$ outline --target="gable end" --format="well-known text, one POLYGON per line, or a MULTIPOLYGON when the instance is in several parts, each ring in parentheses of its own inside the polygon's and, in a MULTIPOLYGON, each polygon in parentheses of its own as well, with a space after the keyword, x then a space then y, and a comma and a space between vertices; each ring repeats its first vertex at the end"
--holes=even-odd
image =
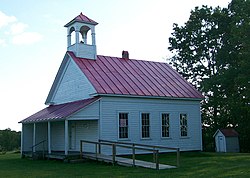
POLYGON ((68 54, 66 54, 59 69, 55 79, 48 96, 46 100, 45 104, 59 104, 76 101, 77 100, 81 100, 85 99, 90 98, 90 94, 92 94, 96 93, 95 89, 86 77, 75 63, 68 54))

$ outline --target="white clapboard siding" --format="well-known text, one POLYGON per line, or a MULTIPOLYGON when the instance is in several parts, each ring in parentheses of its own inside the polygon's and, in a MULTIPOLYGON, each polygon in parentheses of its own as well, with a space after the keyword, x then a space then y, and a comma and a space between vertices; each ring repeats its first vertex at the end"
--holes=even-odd
POLYGON ((225 151, 230 152, 238 152, 240 151, 239 146, 239 142, 238 137, 226 137, 226 146, 227 150, 225 151))
POLYGON ((71 58, 70 58, 66 65, 64 69, 64 71, 60 77, 60 80, 56 81, 58 82, 51 101, 49 102, 52 102, 56 104, 62 104, 60 103, 70 102, 78 100, 82 100, 88 98, 89 98, 89 94, 95 93, 95 90, 89 81, 79 68, 71 58))
POLYGON ((63 151, 65 150, 64 143, 64 121, 60 121, 62 122, 51 122, 51 150, 54 151, 63 151))
POLYGON ((36 151, 42 151, 44 149, 46 152, 48 149, 48 144, 47 146, 48 136, 48 128, 47 123, 43 123, 44 122, 40 123, 36 123, 36 144, 41 143, 39 142, 45 141, 45 142, 40 144, 36 146, 36 151))
MULTIPOLYGON (((69 121, 69 149, 71 151, 80 151, 80 140, 86 140, 97 141, 98 139, 98 120, 86 120, 82 121, 69 121)), ((51 123, 51 147, 52 151, 64 151, 64 122, 55 122, 51 123)), ((84 147, 84 151, 89 151, 89 152, 93 151, 94 146, 92 145, 88 145, 84 147)))
POLYGON ((171 147, 180 147, 180 149, 184 151, 193 150, 202 150, 201 137, 201 126, 200 105, 199 101, 177 100, 148 99, 147 99, 140 98, 102 97, 102 106, 101 111, 102 115, 100 119, 100 138, 102 139, 118 141, 118 112, 125 112, 129 113, 129 139, 125 140, 120 140, 123 141, 134 142, 138 143, 156 145, 161 145, 171 147), (141 129, 140 116, 142 112, 150 113, 150 139, 141 139, 141 129), (161 138, 161 113, 170 113, 170 138, 161 138), (188 137, 180 137, 180 123, 179 116, 182 112, 188 115, 188 137))
MULTIPOLYGON (((98 120, 85 120, 83 121, 70 121, 69 123, 69 127, 71 128, 73 124, 75 128, 75 134, 71 134, 76 137, 75 138, 69 137, 69 138, 74 140, 75 142, 75 146, 71 147, 70 146, 70 151, 80 151, 80 140, 84 140, 97 141, 99 133, 98 132, 98 120)), ((95 150, 95 146, 92 144, 84 144, 83 149, 84 152, 92 152, 95 150)), ((71 140, 69 140, 69 143, 71 143, 71 140)), ((72 131, 69 128, 70 132, 72 131)))
POLYGON ((22 135, 23 133, 23 146, 22 144, 23 148, 22 151, 32 151, 32 147, 31 149, 33 142, 33 124, 23 124, 22 135))
POLYGON ((101 101, 97 101, 88 106, 82 109, 76 113, 71 116, 68 120, 94 120, 99 119, 99 102, 101 101))

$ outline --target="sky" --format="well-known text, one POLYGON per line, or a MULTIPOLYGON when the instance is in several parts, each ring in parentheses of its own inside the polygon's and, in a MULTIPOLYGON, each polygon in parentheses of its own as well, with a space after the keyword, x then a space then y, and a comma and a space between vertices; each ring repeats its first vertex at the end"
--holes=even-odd
POLYGON ((66 29, 64 25, 82 12, 85 15, 99 23, 96 27, 96 36, 97 54, 109 56, 121 57, 122 50, 128 50, 130 58, 135 59, 163 62, 172 55, 168 50, 169 45, 168 39, 171 35, 174 22, 182 26, 188 20, 191 10, 198 6, 206 5, 214 7, 218 6, 223 7, 227 7, 229 0, 124 0, 46 0, 39 1, 33 0, 1 0, 0 5, 0 130, 8 128, 18 131, 21 131, 21 124, 17 123, 45 107, 44 103, 59 67, 65 54, 67 46, 66 29))

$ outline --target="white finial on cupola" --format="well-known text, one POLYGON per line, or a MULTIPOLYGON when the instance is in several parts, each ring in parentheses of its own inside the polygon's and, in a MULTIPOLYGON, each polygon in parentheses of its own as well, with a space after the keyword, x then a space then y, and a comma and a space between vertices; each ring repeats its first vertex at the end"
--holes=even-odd
POLYGON ((74 53, 77 57, 91 59, 96 59, 97 52, 96 51, 96 46, 95 31, 95 27, 98 23, 91 19, 81 13, 63 27, 67 27, 67 50, 70 51, 74 52, 74 53), (88 43, 88 38, 87 40, 88 32, 91 31, 91 43, 88 43), (72 39, 71 41, 72 33, 75 32, 75 41, 72 45, 72 39))

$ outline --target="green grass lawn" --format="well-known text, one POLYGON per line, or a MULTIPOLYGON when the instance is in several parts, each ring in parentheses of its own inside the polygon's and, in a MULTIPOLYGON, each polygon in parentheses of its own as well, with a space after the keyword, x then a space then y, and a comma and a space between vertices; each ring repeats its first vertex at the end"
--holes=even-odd
MULTIPOLYGON (((37 160, 21 159, 19 154, 8 153, 4 155, 0 155, 0 177, 8 178, 15 177, 19 178, 23 177, 27 178, 28 177, 75 177, 130 177, 128 178, 137 177, 165 177, 210 177, 250 177, 250 154, 239 153, 235 154, 223 153, 209 153, 188 152, 184 153, 181 153, 181 167, 176 169, 158 170, 160 171, 143 168, 138 168, 118 166, 113 166, 109 164, 99 162, 89 161, 81 163, 65 163, 60 161, 48 160, 37 160)), ((168 154, 160 155, 160 163, 175 164, 175 155, 169 152, 168 154)), ((152 155, 138 155, 137 158, 152 161, 152 155)))

